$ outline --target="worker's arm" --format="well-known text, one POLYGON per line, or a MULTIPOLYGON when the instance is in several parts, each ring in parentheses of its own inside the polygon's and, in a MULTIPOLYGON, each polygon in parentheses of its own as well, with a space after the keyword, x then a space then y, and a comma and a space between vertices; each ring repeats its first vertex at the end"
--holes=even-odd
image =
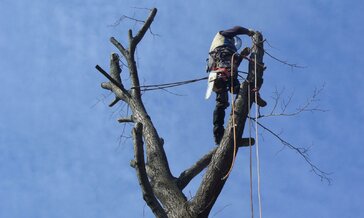
POLYGON ((239 66, 242 60, 247 57, 250 53, 251 51, 249 47, 244 48, 237 56, 236 59, 237 66, 239 66))
POLYGON ((220 31, 220 34, 226 37, 232 38, 233 37, 237 35, 246 35, 250 36, 254 35, 254 31, 248 29, 240 26, 236 26, 234 27, 226 30, 220 31))

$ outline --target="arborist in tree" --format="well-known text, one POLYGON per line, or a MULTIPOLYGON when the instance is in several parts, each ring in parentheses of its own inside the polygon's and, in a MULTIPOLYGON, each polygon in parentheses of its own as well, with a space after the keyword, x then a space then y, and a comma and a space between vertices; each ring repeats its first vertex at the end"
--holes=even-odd
MULTIPOLYGON (((240 26, 236 26, 230 29, 219 31, 214 38, 211 44, 207 66, 207 70, 210 74, 209 81, 213 82, 213 90, 216 94, 216 106, 213 115, 213 124, 214 126, 213 131, 216 145, 220 143, 224 133, 224 127, 225 109, 229 106, 228 97, 228 90, 233 90, 234 95, 239 92, 240 83, 238 79, 238 74, 237 70, 243 58, 250 54, 250 48, 246 47, 239 54, 238 51, 241 47, 242 41, 237 35, 245 35, 252 36, 256 33, 254 31, 240 26), (210 76, 214 74, 213 78, 210 76), (230 87, 232 83, 233 87, 230 87)), ((258 99, 257 104, 262 107, 266 106, 267 103, 262 99, 260 97, 258 92, 258 99)), ((210 94, 207 93, 206 98, 208 98, 210 94)))

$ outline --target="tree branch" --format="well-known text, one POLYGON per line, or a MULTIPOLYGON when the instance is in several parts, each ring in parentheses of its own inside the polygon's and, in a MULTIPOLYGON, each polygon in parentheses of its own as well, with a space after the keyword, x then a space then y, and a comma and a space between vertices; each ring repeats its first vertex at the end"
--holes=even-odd
POLYGON ((121 43, 120 43, 113 37, 110 38, 111 43, 115 45, 125 58, 127 61, 131 80, 132 90, 132 95, 137 98, 141 98, 140 86, 136 64, 134 56, 135 50, 138 44, 142 39, 152 23, 157 12, 157 8, 153 8, 155 9, 152 9, 150 14, 144 24, 135 37, 133 37, 131 28, 128 32, 129 42, 129 48, 127 51, 124 47, 121 43))
POLYGON ((102 85, 101 85, 103 88, 111 90, 118 98, 123 100, 127 102, 130 97, 130 95, 123 85, 119 83, 113 78, 104 70, 98 65, 97 64, 95 68, 101 73, 108 79, 109 79, 111 83, 102 83, 102 85))
MULTIPOLYGON (((181 173, 177 180, 177 184, 180 189, 183 190, 195 176, 196 176, 204 169, 210 164, 212 156, 214 155, 217 149, 217 147, 213 149, 194 164, 192 166, 181 173)), ((249 145, 249 138, 242 138, 244 139, 240 139, 237 143, 238 148, 241 147, 248 147, 249 145)), ((254 138, 250 138, 250 142, 252 146, 256 143, 255 142, 254 138)))
POLYGON ((153 21, 155 16, 156 16, 157 10, 156 8, 152 9, 150 14, 144 24, 135 37, 132 36, 132 31, 130 30, 128 31, 129 39, 129 53, 131 58, 127 59, 130 72, 132 87, 136 87, 131 91, 133 91, 132 93, 135 97, 140 98, 141 96, 140 87, 139 89, 140 84, 139 82, 138 73, 134 57, 135 50, 138 44, 142 39, 144 37, 145 33, 150 27, 153 21))
POLYGON ((155 197, 150 183, 147 175, 145 166, 144 157, 143 145, 142 136, 142 124, 140 123, 136 123, 135 127, 134 127, 132 132, 133 136, 134 146, 135 168, 136 172, 143 195, 143 198, 148 205, 151 209, 156 217, 161 218, 167 218, 167 216, 164 210, 155 197))
POLYGON ((130 53, 133 54, 134 54, 135 49, 137 45, 141 40, 144 36, 146 32, 150 27, 153 21, 155 16, 156 16, 157 10, 156 8, 153 8, 149 16, 145 22, 143 26, 139 31, 135 37, 132 37, 131 31, 129 31, 129 36, 133 39, 130 44, 130 53))
POLYGON ((139 122, 143 124, 143 136, 146 146, 147 172, 151 185, 156 196, 163 206, 168 214, 169 217, 190 217, 188 216, 178 216, 174 213, 180 213, 184 209, 184 204, 187 200, 182 191, 178 187, 170 171, 166 155, 163 146, 163 142, 157 132, 140 99, 133 98, 129 104, 133 114, 133 119, 135 122, 139 122))
POLYGON ((132 122, 134 122, 133 116, 129 116, 131 117, 127 117, 119 118, 118 121, 119 123, 132 122))
POLYGON ((104 89, 111 91, 112 91, 112 86, 111 82, 103 82, 102 84, 101 82, 101 87, 104 89))
POLYGON ((109 106, 110 107, 112 107, 120 101, 121 100, 117 97, 114 98, 116 99, 112 100, 114 101, 110 103, 109 106))
MULTIPOLYGON (((127 103, 132 111, 132 117, 134 122, 141 123, 143 127, 142 134, 146 147, 147 173, 153 192, 158 200, 163 206, 169 217, 188 217, 185 208, 185 203, 187 199, 183 193, 178 187, 170 171, 166 155, 164 150, 162 141, 149 116, 142 101, 137 67, 134 55, 135 53, 135 48, 142 39, 146 31, 150 26, 156 14, 157 9, 153 9, 137 36, 133 37, 131 29, 128 33, 129 41, 129 48, 127 51, 113 36, 110 40, 119 50, 123 55, 127 61, 131 84, 130 96, 127 103)), ((118 97, 119 95, 114 92, 118 90, 112 90, 118 97)))
POLYGON ((183 190, 194 177, 199 174, 202 170, 208 166, 211 161, 212 155, 216 153, 217 147, 215 147, 215 148, 205 155, 193 165, 189 168, 182 172, 177 180, 177 184, 180 189, 183 190))
POLYGON ((120 42, 118 42, 113 36, 112 38, 111 36, 110 41, 121 53, 125 58, 126 59, 128 59, 129 55, 129 53, 120 42))

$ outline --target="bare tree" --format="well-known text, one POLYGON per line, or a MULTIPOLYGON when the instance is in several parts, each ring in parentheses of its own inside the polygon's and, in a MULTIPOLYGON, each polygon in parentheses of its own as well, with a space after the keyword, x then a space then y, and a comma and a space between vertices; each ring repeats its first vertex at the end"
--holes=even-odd
MULTIPOLYGON (((185 218, 202 217, 207 217, 216 201, 228 177, 224 178, 228 173, 233 160, 234 140, 234 131, 238 140, 242 137, 249 110, 253 103, 254 93, 248 90, 259 89, 263 82, 264 61, 263 35, 259 31, 252 37, 253 43, 252 52, 249 58, 249 67, 247 79, 241 85, 234 102, 234 113, 231 113, 220 145, 213 149, 190 167, 177 176, 172 175, 163 146, 164 141, 159 135, 143 103, 142 94, 135 57, 136 47, 150 27, 157 12, 155 8, 150 11, 150 16, 144 21, 140 30, 134 36, 132 30, 128 31, 129 41, 128 47, 125 47, 114 38, 110 39, 111 43, 116 46, 124 58, 129 71, 131 87, 128 91, 123 84, 121 77, 120 58, 116 53, 111 55, 110 64, 110 75, 97 65, 96 68, 110 80, 101 84, 102 88, 109 90, 115 94, 115 99, 109 106, 115 105, 119 100, 124 102, 131 108, 131 116, 120 118, 118 122, 130 122, 135 124, 132 132, 134 147, 134 159, 131 163, 136 172, 143 195, 145 201, 156 217, 181 217, 185 218), (183 190, 195 176, 202 172, 206 168, 207 168, 199 187, 192 199, 188 200, 183 190)), ((240 147, 247 143, 243 140, 239 140, 236 147, 240 147)))

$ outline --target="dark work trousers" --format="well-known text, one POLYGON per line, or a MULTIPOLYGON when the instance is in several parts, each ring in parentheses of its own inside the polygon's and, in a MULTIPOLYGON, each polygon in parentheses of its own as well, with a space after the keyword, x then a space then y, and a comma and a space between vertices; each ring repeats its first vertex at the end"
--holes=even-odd
MULTIPOLYGON (((229 105, 229 99, 228 97, 231 85, 231 78, 227 78, 229 80, 225 81, 222 79, 217 79, 217 81, 215 81, 215 85, 217 89, 216 92, 216 105, 213 114, 213 124, 214 126, 213 131, 216 145, 217 144, 219 144, 223 136, 224 132, 224 127, 225 111, 226 109, 229 105)), ((238 78, 234 76, 233 80, 234 82, 234 94, 238 93, 239 89, 239 83, 238 78)))

